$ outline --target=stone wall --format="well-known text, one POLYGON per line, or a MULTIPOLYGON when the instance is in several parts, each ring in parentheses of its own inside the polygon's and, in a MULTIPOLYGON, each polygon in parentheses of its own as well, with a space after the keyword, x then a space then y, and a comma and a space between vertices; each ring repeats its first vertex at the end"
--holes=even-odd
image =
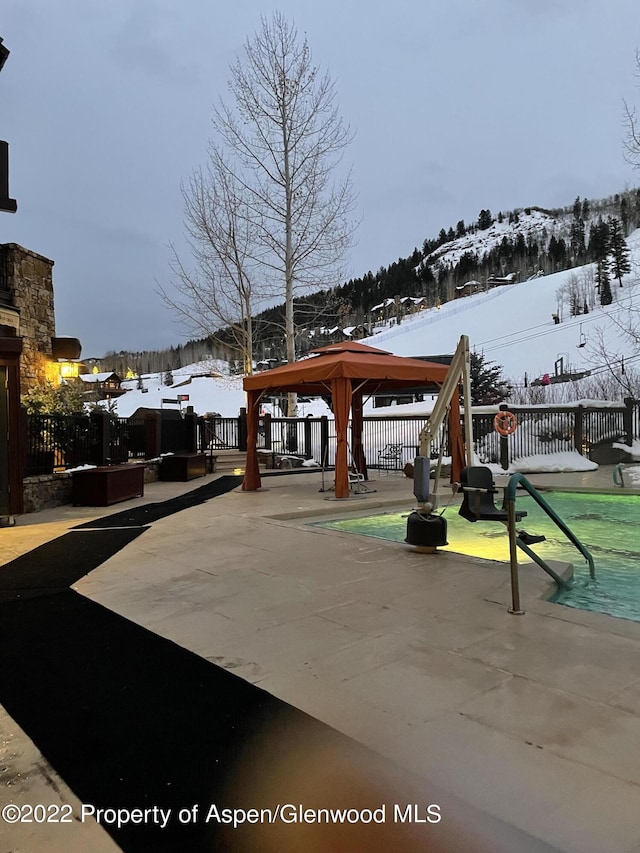
POLYGON ((14 243, 0 245, 4 259, 6 274, 6 287, 13 305, 20 313, 20 335, 23 339, 23 347, 21 359, 21 392, 23 393, 44 382, 47 377, 51 378, 52 364, 52 339, 55 335, 55 321, 53 283, 52 277, 53 261, 14 243))
MULTIPOLYGON (((72 503, 72 475, 68 472, 62 472, 49 475, 44 475, 28 477, 23 479, 24 497, 24 513, 31 513, 72 503)), ((145 467, 144 480, 145 484, 159 481, 159 461, 144 462, 145 467)))
POLYGON ((24 513, 31 513, 58 506, 71 503, 72 495, 72 482, 71 475, 67 473, 27 477, 23 480, 24 496, 24 513))

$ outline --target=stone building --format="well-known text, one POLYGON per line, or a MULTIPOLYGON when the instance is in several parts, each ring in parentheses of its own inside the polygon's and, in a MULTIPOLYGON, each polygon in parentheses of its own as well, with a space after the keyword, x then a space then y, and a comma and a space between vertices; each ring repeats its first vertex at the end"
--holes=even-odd
POLYGON ((23 393, 49 379, 55 382, 57 378, 57 367, 55 360, 59 355, 54 354, 55 324, 53 281, 52 273, 54 261, 14 243, 0 244, 0 308, 17 311, 19 315, 19 327, 16 332, 22 339, 22 352, 20 362, 20 386, 23 393))

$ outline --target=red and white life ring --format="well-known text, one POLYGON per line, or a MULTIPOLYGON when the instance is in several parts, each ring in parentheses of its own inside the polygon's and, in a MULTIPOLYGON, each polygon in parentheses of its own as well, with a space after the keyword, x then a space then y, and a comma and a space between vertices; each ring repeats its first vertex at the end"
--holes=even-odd
POLYGON ((517 427, 517 418, 512 412, 506 411, 501 411, 494 417, 494 429, 502 436, 507 436, 513 434, 517 427))

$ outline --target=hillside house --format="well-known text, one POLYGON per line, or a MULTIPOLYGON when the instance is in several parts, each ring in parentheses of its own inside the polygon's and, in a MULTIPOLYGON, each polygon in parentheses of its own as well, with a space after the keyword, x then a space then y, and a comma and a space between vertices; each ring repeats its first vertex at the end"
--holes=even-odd
POLYGON ((478 280, 469 280, 463 284, 455 287, 454 295, 454 299, 456 299, 472 295, 483 291, 484 289, 483 285, 478 280))
POLYGON ((359 340, 370 335, 371 332, 369 323, 361 323, 356 325, 344 327, 342 331, 345 337, 351 340, 359 340))
POLYGON ((491 288, 496 286, 507 285, 515 283, 518 277, 516 273, 512 272, 504 276, 490 276, 487 281, 489 287, 491 288))
POLYGON ((371 319, 372 323, 382 323, 396 317, 398 312, 398 304, 395 298, 386 298, 384 301, 376 305, 371 308, 371 319))
POLYGON ((121 387, 122 379, 115 373, 109 371, 104 373, 96 373, 82 374, 78 378, 82 384, 85 393, 95 393, 100 400, 109 400, 123 395, 127 389, 121 387))
POLYGON ((427 302, 426 297, 416 297, 407 296, 400 298, 399 302, 404 316, 411 315, 419 312, 427 307, 427 302))

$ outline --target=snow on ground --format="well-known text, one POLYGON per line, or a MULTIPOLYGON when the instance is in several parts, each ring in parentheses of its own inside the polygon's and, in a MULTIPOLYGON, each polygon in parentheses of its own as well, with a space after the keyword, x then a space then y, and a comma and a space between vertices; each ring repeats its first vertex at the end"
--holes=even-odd
POLYGON ((185 372, 173 371, 174 384, 170 386, 163 384, 164 374, 152 374, 141 379, 145 390, 137 389, 137 380, 129 380, 122 383, 123 387, 130 387, 128 392, 115 400, 115 409, 119 417, 130 417, 139 407, 152 408, 161 408, 177 410, 192 406, 197 414, 216 413, 224 417, 237 417, 240 408, 246 405, 241 376, 190 377, 189 368, 181 368, 185 372), (163 403, 163 400, 176 400, 179 395, 190 398, 180 403, 163 403))
MULTIPOLYGON (((556 291, 574 275, 578 277, 592 266, 569 270, 516 284, 497 287, 487 292, 454 300, 406 319, 399 325, 386 329, 363 341, 402 356, 453 354, 462 333, 468 335, 472 349, 483 353, 487 359, 503 366, 505 375, 521 385, 526 372, 529 381, 554 371, 554 364, 559 357, 564 357, 564 370, 580 371, 592 368, 597 358, 592 351, 597 329, 601 329, 608 347, 615 352, 620 352, 620 330, 614 322, 627 316, 629 301, 640 302, 640 232, 639 228, 628 239, 633 271, 623 279, 623 289, 612 283, 615 302, 606 308, 598 306, 589 314, 566 319, 555 325, 551 316, 557 308, 556 291), (579 348, 582 333, 588 340, 587 346, 579 348)), ((197 414, 216 412, 226 417, 234 417, 245 403, 241 377, 227 375, 228 366, 225 362, 210 360, 173 370, 174 385, 163 385, 164 373, 143 376, 145 394, 137 388, 137 379, 123 381, 122 386, 131 390, 116 402, 118 415, 129 416, 139 407, 162 408, 176 404, 162 404, 162 398, 176 398, 178 394, 189 394, 189 401, 182 406, 192 405, 197 414)), ((420 403, 374 409, 372 400, 365 402, 366 415, 391 416, 430 414, 435 398, 431 397, 420 403)), ((300 399, 299 417, 332 415, 324 401, 300 399)), ((490 242, 500 238, 507 225, 495 223, 483 238, 490 242)), ((531 211, 530 227, 542 227, 547 218, 542 212, 531 211)), ((278 406, 265 403, 264 410, 281 417, 278 406)))
POLYGON ((620 330, 615 321, 624 321, 628 314, 630 299, 636 304, 640 299, 640 228, 627 239, 631 253, 632 273, 623 278, 623 289, 612 281, 613 304, 604 308, 598 305, 587 315, 569 317, 565 306, 563 323, 555 324, 551 318, 557 307, 556 291, 571 278, 591 269, 592 265, 565 271, 515 284, 496 287, 486 292, 444 303, 439 309, 430 309, 403 320, 401 324, 379 332, 361 341, 401 356, 420 356, 453 353, 462 334, 469 335, 471 348, 504 368, 504 375, 522 384, 525 373, 530 381, 547 373, 553 376, 556 359, 564 356, 564 370, 583 371, 603 362, 592 351, 597 329, 602 329, 607 348, 612 352, 620 352, 620 330), (579 348, 582 332, 587 340, 587 346, 579 348))
POLYGON ((624 444, 618 443, 614 443, 613 446, 615 448, 621 450, 629 455, 629 459, 635 461, 640 461, 640 440, 635 438, 631 446, 624 444))
MULTIPOLYGON (((623 289, 611 283, 615 302, 606 308, 596 306, 591 313, 571 318, 567 316, 560 324, 554 324, 551 316, 557 309, 557 290, 574 275, 579 277, 589 267, 570 270, 511 285, 497 287, 487 292, 452 301, 404 320, 400 325, 386 329, 363 341, 402 356, 453 354, 462 333, 468 335, 472 349, 485 355, 488 360, 503 366, 505 375, 520 385, 526 372, 529 382, 545 373, 553 374, 556 360, 563 356, 565 371, 591 370, 598 362, 591 345, 600 329, 609 350, 621 354, 621 334, 615 320, 624 320, 630 304, 640 303, 640 232, 639 228, 628 238, 633 272, 623 279, 623 289), (587 346, 578 348, 582 335, 588 340, 587 346)), ((217 413, 224 417, 235 417, 246 402, 241 376, 229 376, 227 363, 211 360, 172 370, 174 385, 164 385, 164 373, 142 376, 144 391, 138 388, 138 379, 123 381, 127 393, 114 402, 118 416, 129 417, 140 407, 178 409, 178 403, 162 401, 188 395, 179 408, 192 406, 197 414, 217 413)), ((514 461, 508 471, 520 473, 593 470, 597 466, 574 451, 561 451, 557 453, 537 455, 514 461)), ((374 409, 372 400, 365 401, 365 413, 369 416, 427 415, 431 412, 436 397, 427 397, 424 402, 374 409)), ((324 400, 301 397, 298 408, 299 417, 332 415, 324 400)), ((281 412, 276 404, 265 403, 262 410, 280 418, 281 412)), ((640 440, 630 450, 630 461, 640 459, 640 440)), ((531 227, 542 225, 544 214, 531 216, 531 227)), ((497 227, 485 237, 490 241, 502 237, 497 227)), ((609 405, 601 401, 581 400, 582 405, 609 405)), ((487 447, 486 459, 496 455, 487 447)), ((495 411, 497 407, 485 407, 487 411, 495 411)), ((634 355, 630 349, 625 359, 634 355)))
POLYGON ((524 474, 531 473, 545 473, 576 472, 596 470, 598 465, 575 451, 565 451, 551 454, 538 454, 513 460, 510 464, 508 471, 503 473, 520 473, 524 474))
POLYGON ((482 259, 486 254, 499 245, 505 236, 515 240, 521 233, 526 242, 529 237, 538 240, 542 239, 544 230, 550 237, 558 228, 558 220, 540 210, 532 208, 530 213, 520 212, 518 223, 510 223, 506 217, 501 224, 496 220, 488 229, 471 232, 444 244, 432 252, 426 259, 431 263, 441 259, 448 265, 455 266, 466 252, 472 252, 482 259))
POLYGON ((623 470, 624 483, 627 485, 638 488, 640 487, 640 466, 633 467, 627 468, 623 470))
POLYGON ((514 474, 579 472, 597 470, 599 465, 574 451, 562 451, 557 453, 543 454, 535 454, 527 457, 523 457, 513 460, 506 471, 497 463, 484 461, 476 456, 473 465, 483 465, 491 470, 494 475, 501 475, 514 474))

